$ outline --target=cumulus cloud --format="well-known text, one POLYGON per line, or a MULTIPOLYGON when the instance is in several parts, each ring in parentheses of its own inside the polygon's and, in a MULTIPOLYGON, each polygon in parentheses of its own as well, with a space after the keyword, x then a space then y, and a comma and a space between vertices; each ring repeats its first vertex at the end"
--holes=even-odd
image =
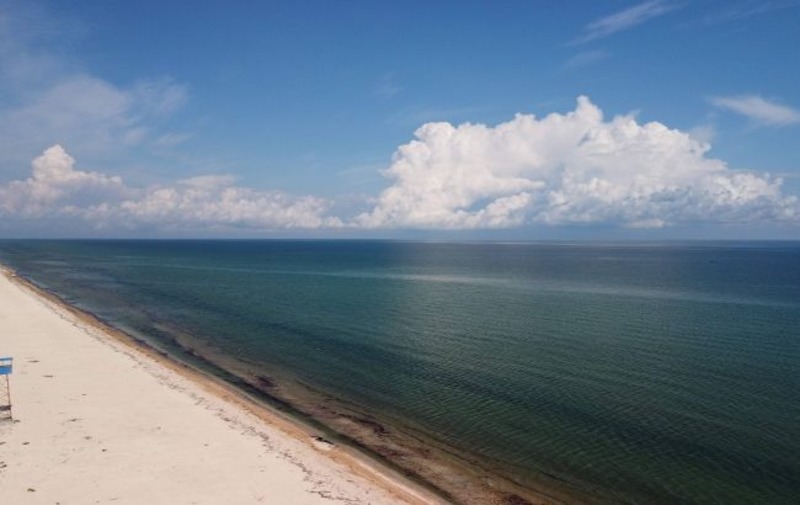
POLYGON ((639 123, 632 114, 605 119, 601 110, 586 97, 579 97, 575 110, 564 114, 554 113, 541 118, 523 114, 495 126, 475 124, 426 123, 415 132, 415 139, 397 149, 391 164, 383 173, 391 183, 373 199, 369 210, 344 221, 329 214, 333 203, 325 199, 243 187, 230 175, 206 175, 148 187, 130 186, 119 176, 76 168, 76 161, 59 145, 53 145, 32 161, 30 176, 0 185, 0 224, 7 229, 16 225, 71 222, 79 228, 178 231, 272 230, 337 228, 476 229, 507 228, 536 224, 555 225, 598 224, 636 228, 656 228, 678 224, 800 222, 800 204, 797 198, 783 193, 780 179, 759 173, 731 170, 723 161, 707 156, 710 146, 689 133, 671 129, 657 122, 639 123))
POLYGON ((336 227, 341 224, 338 219, 326 216, 329 202, 312 196, 296 197, 276 191, 263 191, 237 186, 235 177, 223 175, 200 176, 179 181, 175 184, 140 188, 128 187, 120 177, 75 169, 75 160, 58 144, 46 150, 32 162, 32 175, 24 180, 13 181, 0 188, 0 213, 6 219, 24 220, 28 219, 67 218, 77 219, 93 227, 118 227, 152 229, 182 229, 241 227, 256 229, 274 229, 336 227))
POLYGON ((312 196, 296 197, 277 191, 260 191, 235 185, 235 178, 224 176, 203 176, 180 181, 175 185, 167 187, 153 187, 144 192, 139 198, 126 200, 118 205, 102 205, 85 209, 84 215, 91 221, 103 223, 124 221, 129 223, 153 225, 164 228, 185 227, 221 227, 230 226, 257 229, 272 229, 337 227, 340 223, 338 219, 324 216, 328 209, 328 201, 312 196))
POLYGON ((357 216, 352 224, 368 228, 389 227, 462 229, 515 227, 527 223, 565 224, 594 223, 650 228, 690 222, 797 221, 798 199, 781 194, 781 180, 758 174, 732 171, 722 161, 706 156, 710 146, 685 133, 654 122, 640 125, 631 114, 606 121, 600 109, 585 97, 579 97, 576 109, 568 114, 551 114, 541 119, 521 113, 508 122, 492 127, 480 124, 427 123, 416 131, 414 140, 400 147, 385 174, 393 183, 376 198, 373 209, 357 216))
POLYGON ((785 126, 800 123, 800 111, 790 107, 766 100, 760 96, 756 95, 748 95, 744 96, 724 97, 714 97, 710 98, 711 103, 716 106, 745 116, 756 123, 767 125, 785 126))
POLYGON ((75 170, 74 166, 75 160, 58 144, 45 151, 32 162, 32 176, 22 181, 13 181, 0 188, 0 211, 7 215, 39 218, 73 206, 89 206, 106 199, 123 196, 126 192, 121 179, 117 177, 111 177, 98 173, 75 170))
POLYGON ((583 43, 607 37, 615 33, 632 28, 654 18, 662 15, 674 9, 676 6, 660 0, 651 0, 633 6, 626 9, 590 22, 584 29, 584 34, 572 43, 583 43))

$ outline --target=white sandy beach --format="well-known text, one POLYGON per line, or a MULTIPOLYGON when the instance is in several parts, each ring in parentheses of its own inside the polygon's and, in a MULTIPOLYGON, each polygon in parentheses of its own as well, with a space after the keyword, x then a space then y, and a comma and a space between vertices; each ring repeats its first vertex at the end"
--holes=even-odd
POLYGON ((318 443, 296 426, 259 411, 226 390, 133 346, 0 274, 0 356, 14 356, 14 371, 11 377, 14 422, 0 421, 0 503, 65 505, 99 503, 164 505, 189 504, 218 504, 417 503, 434 501, 422 491, 381 473, 343 449, 318 443))

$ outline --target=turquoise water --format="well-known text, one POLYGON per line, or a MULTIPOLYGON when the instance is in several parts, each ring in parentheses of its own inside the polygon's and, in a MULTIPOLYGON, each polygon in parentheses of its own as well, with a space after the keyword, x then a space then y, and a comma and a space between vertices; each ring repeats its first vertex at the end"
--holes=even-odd
POLYGON ((397 421, 421 429, 442 442, 468 452, 519 479, 545 474, 607 501, 635 503, 799 503, 800 494, 800 243, 578 244, 444 244, 364 241, 0 241, 0 260, 69 301, 125 329, 165 340, 176 330, 269 373, 288 374, 320 390, 397 421))

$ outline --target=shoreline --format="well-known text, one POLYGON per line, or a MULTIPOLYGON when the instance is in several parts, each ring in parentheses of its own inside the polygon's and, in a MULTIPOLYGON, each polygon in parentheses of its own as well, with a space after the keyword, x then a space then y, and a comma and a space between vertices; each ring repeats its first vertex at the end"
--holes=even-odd
MULTIPOLYGON (((349 503, 371 503, 374 497, 381 503, 433 504, 446 503, 441 497, 368 456, 330 442, 311 426, 251 397, 234 386, 169 356, 145 342, 111 326, 93 315, 67 303, 56 295, 37 286, 5 265, 0 265, 0 282, 7 281, 40 306, 92 340, 101 344, 103 354, 123 354, 125 360, 157 379, 160 387, 175 390, 188 395, 199 405, 208 400, 215 403, 217 417, 221 417, 224 424, 232 425, 263 445, 269 438, 283 438, 278 442, 304 446, 302 456, 279 454, 306 474, 305 479, 313 481, 314 469, 307 468, 309 456, 320 461, 323 472, 331 465, 335 477, 344 478, 345 482, 333 482, 332 489, 344 487, 358 479, 358 492, 371 498, 365 501, 358 496, 342 498, 349 503), (240 422, 239 417, 250 417, 248 421, 240 422), (376 493, 384 496, 371 496, 376 493)), ((14 421, 0 422, 0 443, 10 449, 17 423, 29 421, 16 415, 14 421)), ((15 464, 13 452, 9 451, 0 462, 0 483, 10 478, 8 474, 15 464)), ((292 496, 304 503, 315 496, 339 501, 331 490, 312 490, 308 496, 292 496)), ((23 356, 17 355, 14 372, 17 376, 24 372, 23 356)), ((42 498, 30 487, 20 496, 42 498)), ((17 398, 14 402, 13 412, 18 411, 24 400, 17 398)), ((16 377, 12 375, 11 380, 13 389, 16 377)), ((25 441, 22 446, 36 443, 25 441)), ((28 362, 38 364, 38 358, 28 362)), ((75 422, 81 419, 74 418, 67 421, 75 422)), ((37 476, 28 476, 35 481, 37 476)))
POLYGON ((393 432, 391 441, 386 443, 386 427, 361 410, 346 408, 343 414, 340 402, 335 411, 301 404, 296 396, 273 394, 271 377, 252 374, 238 370, 231 371, 215 362, 207 354, 176 339, 174 345, 212 370, 205 371, 139 337, 133 336, 87 311, 69 304, 56 294, 36 285, 32 280, 18 275, 10 268, 0 264, 3 276, 51 306, 51 311, 64 311, 95 332, 94 339, 111 339, 133 353, 137 353, 192 382, 209 394, 221 398, 290 436, 312 446, 329 458, 348 467, 352 473, 367 479, 407 503, 483 503, 548 505, 553 504, 579 504, 592 500, 578 491, 565 486, 542 484, 541 488, 533 489, 483 468, 465 454, 457 454, 429 439, 421 438, 419 433, 399 433, 400 443, 393 439, 399 435, 393 432), (405 464, 392 461, 391 456, 402 455, 409 448, 421 447, 424 456, 405 464), (234 378, 239 385, 214 374, 218 370, 234 378), (452 495, 453 481, 467 485, 452 495), (428 455, 432 450, 437 453, 434 458, 428 455), (245 392, 241 385, 254 390, 245 392))

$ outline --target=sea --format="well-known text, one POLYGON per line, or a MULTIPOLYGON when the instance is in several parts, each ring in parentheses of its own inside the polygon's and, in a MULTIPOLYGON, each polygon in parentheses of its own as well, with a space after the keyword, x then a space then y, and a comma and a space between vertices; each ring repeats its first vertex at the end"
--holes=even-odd
POLYGON ((35 284, 108 323, 179 357, 189 354, 235 378, 244 369, 259 376, 268 388, 287 380, 367 414, 387 425, 410 430, 472 463, 528 487, 544 479, 580 493, 587 501, 601 503, 800 504, 800 242, 526 243, 451 243, 339 240, 90 240, 84 241, 0 240, 0 261, 35 284))

